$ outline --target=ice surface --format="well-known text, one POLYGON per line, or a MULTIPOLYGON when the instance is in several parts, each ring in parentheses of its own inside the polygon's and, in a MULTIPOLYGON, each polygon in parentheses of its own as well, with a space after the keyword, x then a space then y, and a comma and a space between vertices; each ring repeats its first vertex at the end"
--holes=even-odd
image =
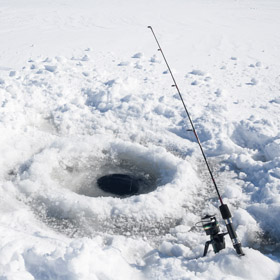
POLYGON ((89 1, 10 1, 5 0, 0 2, 0 155, 0 280, 136 279, 280 279, 280 191, 279 52, 280 4, 276 1, 168 1, 89 1), (234 224, 247 256, 238 257, 226 235, 226 249, 215 255, 211 247, 206 258, 201 258, 208 236, 193 226, 206 214, 216 214, 223 231, 225 227, 218 211, 218 201, 185 113, 154 39, 147 28, 149 24, 154 27, 179 85, 224 199, 232 211, 234 224), (103 175, 124 172, 142 175, 154 186, 153 191, 121 199, 104 192, 97 187, 97 179, 103 175))

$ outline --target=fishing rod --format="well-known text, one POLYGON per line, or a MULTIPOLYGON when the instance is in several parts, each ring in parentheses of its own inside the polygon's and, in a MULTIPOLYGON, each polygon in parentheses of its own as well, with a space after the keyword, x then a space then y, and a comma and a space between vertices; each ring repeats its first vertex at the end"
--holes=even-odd
POLYGON ((208 170, 215 189, 220 203, 219 209, 224 220, 227 228, 227 233, 223 233, 219 234, 219 229, 218 224, 214 215, 206 215, 202 220, 202 225, 207 235, 210 235, 211 240, 205 243, 204 257, 207 253, 209 244, 212 244, 215 252, 216 253, 225 248, 224 235, 228 233, 231 239, 233 246, 236 251, 237 255, 244 255, 240 242, 237 236, 236 232, 232 223, 232 216, 227 204, 224 204, 217 185, 206 156, 200 141, 194 125, 181 93, 177 84, 174 76, 168 63, 164 53, 161 47, 154 31, 152 27, 148 26, 151 31, 158 46, 158 51, 160 51, 168 69, 174 83, 171 87, 175 87, 178 93, 192 128, 191 132, 193 132, 203 157, 208 170))

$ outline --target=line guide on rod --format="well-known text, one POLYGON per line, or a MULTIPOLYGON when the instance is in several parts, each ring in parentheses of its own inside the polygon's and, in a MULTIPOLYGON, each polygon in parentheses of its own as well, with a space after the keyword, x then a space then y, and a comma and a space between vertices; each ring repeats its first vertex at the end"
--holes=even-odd
POLYGON ((180 91, 173 74, 158 40, 152 27, 148 25, 148 27, 151 31, 158 46, 158 51, 160 51, 166 64, 173 81, 174 84, 172 86, 176 88, 190 123, 194 134, 198 144, 203 157, 211 178, 218 197, 221 204, 219 208, 222 216, 225 221, 226 226, 234 247, 238 255, 244 255, 244 254, 242 250, 241 244, 237 237, 237 235, 234 229, 231 218, 232 216, 228 207, 226 204, 224 204, 217 185, 215 179, 211 170, 202 146, 191 118, 180 91))

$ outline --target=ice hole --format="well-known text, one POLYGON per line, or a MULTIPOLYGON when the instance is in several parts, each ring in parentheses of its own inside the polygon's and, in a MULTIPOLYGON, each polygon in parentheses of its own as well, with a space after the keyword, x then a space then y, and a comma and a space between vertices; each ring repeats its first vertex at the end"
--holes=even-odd
POLYGON ((51 174, 51 178, 55 180, 60 186, 78 194, 90 197, 118 197, 123 198, 135 195, 147 194, 156 190, 159 186, 163 186, 173 180, 176 171, 176 167, 156 152, 152 150, 152 152, 140 147, 139 151, 133 146, 129 147, 120 145, 110 149, 105 149, 98 152, 94 155, 90 155, 83 157, 75 157, 71 155, 63 155, 58 161, 55 167, 52 168, 51 174))
POLYGON ((147 180, 143 177, 126 174, 111 174, 100 177, 97 181, 97 184, 99 188, 105 192, 120 196, 130 196, 138 194, 144 193, 150 188, 148 180, 147 180))
POLYGON ((147 161, 141 164, 133 160, 125 160, 118 158, 113 160, 109 157, 101 161, 94 160, 90 160, 93 164, 90 163, 86 168, 77 167, 69 168, 65 171, 64 182, 60 181, 61 185, 62 185, 81 195, 92 197, 106 197, 110 196, 123 198, 135 195, 144 194, 154 191, 158 186, 164 184, 159 170, 147 161))

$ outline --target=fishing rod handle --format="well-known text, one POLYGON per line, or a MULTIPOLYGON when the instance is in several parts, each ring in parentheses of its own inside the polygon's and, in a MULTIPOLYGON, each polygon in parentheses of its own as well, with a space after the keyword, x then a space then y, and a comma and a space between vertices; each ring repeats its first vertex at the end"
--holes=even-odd
POLYGON ((228 207, 226 204, 222 204, 219 208, 222 216, 224 220, 230 237, 234 248, 236 250, 237 254, 242 256, 245 255, 243 252, 241 245, 241 243, 238 238, 232 223, 232 216, 228 207))

